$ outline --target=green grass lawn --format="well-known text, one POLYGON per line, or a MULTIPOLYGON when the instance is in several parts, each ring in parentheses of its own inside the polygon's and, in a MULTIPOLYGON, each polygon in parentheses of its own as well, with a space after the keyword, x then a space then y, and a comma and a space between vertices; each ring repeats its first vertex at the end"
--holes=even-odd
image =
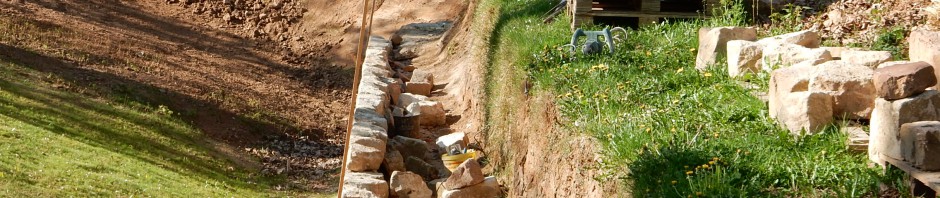
POLYGON ((87 197, 91 196, 122 197, 146 196, 167 197, 258 197, 271 195, 273 178, 257 177, 257 170, 245 170, 216 154, 202 133, 185 122, 172 116, 172 111, 163 106, 154 107, 132 102, 118 102, 102 99, 94 99, 78 94, 53 88, 55 76, 33 70, 26 66, 15 63, 0 56, 0 195, 14 197, 87 197))
MULTIPOLYGON (((492 50, 489 75, 492 81, 512 82, 504 78, 532 79, 537 91, 553 93, 565 121, 564 130, 582 132, 595 136, 603 142, 605 161, 603 167, 608 174, 600 180, 617 179, 624 181, 621 191, 636 197, 684 197, 693 196, 738 197, 849 197, 876 196, 881 182, 906 191, 899 173, 882 174, 880 168, 869 168, 865 154, 849 152, 845 147, 845 135, 838 131, 839 126, 830 126, 823 134, 796 139, 767 116, 767 106, 740 82, 747 80, 759 86, 756 91, 766 92, 768 74, 751 75, 745 79, 730 79, 723 63, 703 72, 694 69, 697 44, 697 32, 700 27, 738 25, 745 24, 741 7, 733 6, 718 17, 703 21, 668 22, 629 31, 629 36, 615 46, 621 50, 612 55, 572 56, 561 48, 570 38, 571 33, 566 18, 550 24, 542 24, 541 17, 557 0, 520 0, 515 1, 491 1, 501 8, 491 44, 492 50), (529 76, 504 76, 514 70, 529 76), (508 70, 494 65, 512 65, 508 70)), ((490 88, 489 97, 501 97, 490 88)))

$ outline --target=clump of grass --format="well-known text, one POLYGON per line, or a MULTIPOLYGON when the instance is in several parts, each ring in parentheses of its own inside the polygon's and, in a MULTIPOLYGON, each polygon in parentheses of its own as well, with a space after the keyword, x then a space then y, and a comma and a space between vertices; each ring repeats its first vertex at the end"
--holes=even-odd
MULTIPOLYGON (((766 196, 807 197, 849 197, 872 196, 878 193, 877 183, 899 183, 899 174, 880 174, 880 170, 868 167, 865 155, 847 151, 844 146, 845 135, 838 132, 838 126, 829 127, 820 135, 795 138, 768 117, 765 103, 750 94, 753 90, 743 87, 739 80, 730 78, 721 63, 701 72, 694 69, 698 28, 712 26, 738 26, 746 24, 740 1, 727 1, 723 15, 709 20, 662 23, 630 31, 627 39, 619 43, 615 54, 571 55, 562 46, 570 34, 565 20, 547 25, 539 24, 535 17, 525 15, 497 22, 496 41, 491 67, 501 72, 515 70, 533 80, 537 91, 552 92, 563 116, 568 121, 562 124, 566 130, 592 134, 603 142, 607 175, 599 180, 621 179, 625 185, 622 190, 639 197, 676 197, 699 196, 743 197, 766 196)), ((510 12, 532 6, 551 4, 551 0, 502 1, 503 9, 510 12)), ((766 73, 750 77, 752 83, 766 83, 766 73)), ((506 121, 489 118, 490 123, 498 126, 506 121)), ((489 97, 499 99, 503 94, 491 92, 489 97)), ((757 91, 766 91, 766 85, 760 85, 757 91)), ((506 75, 491 71, 491 75, 506 75)))

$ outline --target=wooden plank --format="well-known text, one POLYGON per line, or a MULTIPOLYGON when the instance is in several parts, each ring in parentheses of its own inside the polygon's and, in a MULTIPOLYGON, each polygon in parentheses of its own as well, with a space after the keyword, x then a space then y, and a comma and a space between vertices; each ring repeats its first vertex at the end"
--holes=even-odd
POLYGON ((910 163, 892 158, 881 154, 881 158, 892 165, 910 174, 912 178, 914 178, 920 181, 925 185, 935 191, 940 191, 940 172, 930 172, 922 171, 912 166, 910 163))
POLYGON ((675 12, 654 12, 632 11, 591 11, 584 14, 591 16, 616 17, 646 17, 669 18, 708 18, 708 16, 701 15, 697 13, 675 12))
POLYGON ((858 126, 847 126, 842 128, 843 133, 847 134, 847 146, 849 150, 861 152, 867 151, 869 139, 869 135, 864 131, 862 127, 858 126))

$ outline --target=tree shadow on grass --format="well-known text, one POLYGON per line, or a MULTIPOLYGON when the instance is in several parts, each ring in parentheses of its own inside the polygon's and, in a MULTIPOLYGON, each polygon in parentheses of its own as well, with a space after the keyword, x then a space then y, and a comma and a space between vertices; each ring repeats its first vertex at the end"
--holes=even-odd
MULTIPOLYGON (((167 115, 163 116, 142 113, 151 105, 123 104, 124 108, 116 108, 112 105, 99 100, 90 99, 80 95, 52 89, 36 84, 39 80, 8 79, 12 77, 4 76, 0 78, 0 89, 21 99, 0 98, 0 102, 9 106, 0 106, 0 113, 28 124, 56 133, 86 144, 118 153, 201 180, 209 179, 217 181, 222 181, 245 188, 259 189, 260 186, 235 181, 236 172, 226 172, 226 159, 238 163, 238 159, 220 152, 213 146, 210 139, 196 129, 188 127, 188 124, 167 115)), ((107 78, 120 80, 120 85, 144 94, 154 94, 159 89, 110 74, 70 67, 70 63, 31 52, 0 44, 0 62, 13 62, 18 65, 8 65, 4 70, 12 70, 22 76, 11 76, 17 78, 25 76, 51 74, 85 88, 92 88, 96 86, 115 86, 106 84, 78 84, 80 78, 107 78), (41 74, 29 74, 37 71, 41 74), (26 70, 17 66, 25 66, 26 70)), ((174 93, 163 93, 161 99, 195 103, 199 101, 174 93)), ((206 111, 214 112, 220 115, 236 117, 232 114, 206 104, 206 111)), ((231 134, 242 138, 257 134, 231 134)))

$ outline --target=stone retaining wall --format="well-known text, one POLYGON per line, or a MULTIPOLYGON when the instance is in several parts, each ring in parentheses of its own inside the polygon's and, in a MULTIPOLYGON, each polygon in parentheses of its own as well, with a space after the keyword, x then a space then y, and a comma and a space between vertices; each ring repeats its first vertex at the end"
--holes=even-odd
POLYGON ((388 60, 392 45, 388 40, 377 36, 371 36, 362 68, 361 80, 357 91, 356 106, 354 114, 353 126, 348 144, 347 157, 345 166, 347 173, 344 179, 344 185, 342 191, 342 197, 389 197, 389 184, 378 170, 385 156, 388 134, 390 109, 390 101, 389 86, 393 84, 392 73, 388 60))

